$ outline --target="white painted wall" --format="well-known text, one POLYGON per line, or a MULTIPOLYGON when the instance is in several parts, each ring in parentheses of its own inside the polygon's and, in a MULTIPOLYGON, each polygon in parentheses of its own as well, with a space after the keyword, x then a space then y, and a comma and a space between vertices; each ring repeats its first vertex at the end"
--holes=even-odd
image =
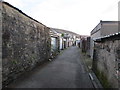
POLYGON ((51 38, 51 48, 52 52, 54 49, 55 51, 57 47, 56 44, 56 38, 52 37, 51 38))
POLYGON ((60 38, 60 50, 62 49, 62 45, 63 41, 62 43, 62 38, 60 38))

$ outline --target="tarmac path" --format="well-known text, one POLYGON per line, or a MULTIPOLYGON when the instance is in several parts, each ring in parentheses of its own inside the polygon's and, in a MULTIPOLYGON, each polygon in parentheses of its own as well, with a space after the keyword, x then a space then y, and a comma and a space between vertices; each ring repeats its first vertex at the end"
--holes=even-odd
POLYGON ((20 78, 12 83, 7 87, 12 88, 94 88, 90 79, 88 72, 85 67, 85 64, 83 63, 82 56, 80 54, 80 49, 77 47, 74 46, 70 47, 61 52, 54 60, 46 64, 41 67, 42 66, 39 66, 26 74, 24 77, 20 78))

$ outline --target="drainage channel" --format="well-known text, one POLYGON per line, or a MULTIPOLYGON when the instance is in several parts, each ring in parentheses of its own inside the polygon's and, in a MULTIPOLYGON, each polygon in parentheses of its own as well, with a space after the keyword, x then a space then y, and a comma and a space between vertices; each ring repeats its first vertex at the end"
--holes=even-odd
POLYGON ((93 84, 94 88, 103 88, 100 82, 97 78, 95 74, 92 72, 88 74, 90 75, 89 76, 93 84))

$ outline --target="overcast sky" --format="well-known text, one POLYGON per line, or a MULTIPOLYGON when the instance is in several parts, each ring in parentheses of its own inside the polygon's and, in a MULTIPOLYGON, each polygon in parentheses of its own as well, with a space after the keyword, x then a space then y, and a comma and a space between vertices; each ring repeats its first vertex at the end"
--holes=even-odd
POLYGON ((82 35, 90 35, 90 31, 101 21, 99 20, 108 21, 117 21, 118 19, 118 1, 120 0, 3 0, 8 2, 18 8, 28 15, 42 23, 49 27, 58 28, 67 30, 75 32, 82 35))

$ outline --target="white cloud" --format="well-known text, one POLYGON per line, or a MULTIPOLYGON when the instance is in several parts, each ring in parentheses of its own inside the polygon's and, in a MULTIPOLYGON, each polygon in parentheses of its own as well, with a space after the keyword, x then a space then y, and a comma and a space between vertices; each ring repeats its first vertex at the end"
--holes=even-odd
POLYGON ((100 20, 117 20, 117 4, 119 0, 8 0, 6 1, 11 1, 11 3, 18 5, 21 7, 23 6, 23 11, 32 17, 36 19, 46 25, 50 27, 60 28, 70 30, 74 32, 76 32, 80 34, 90 34, 90 31, 98 24, 100 20))

